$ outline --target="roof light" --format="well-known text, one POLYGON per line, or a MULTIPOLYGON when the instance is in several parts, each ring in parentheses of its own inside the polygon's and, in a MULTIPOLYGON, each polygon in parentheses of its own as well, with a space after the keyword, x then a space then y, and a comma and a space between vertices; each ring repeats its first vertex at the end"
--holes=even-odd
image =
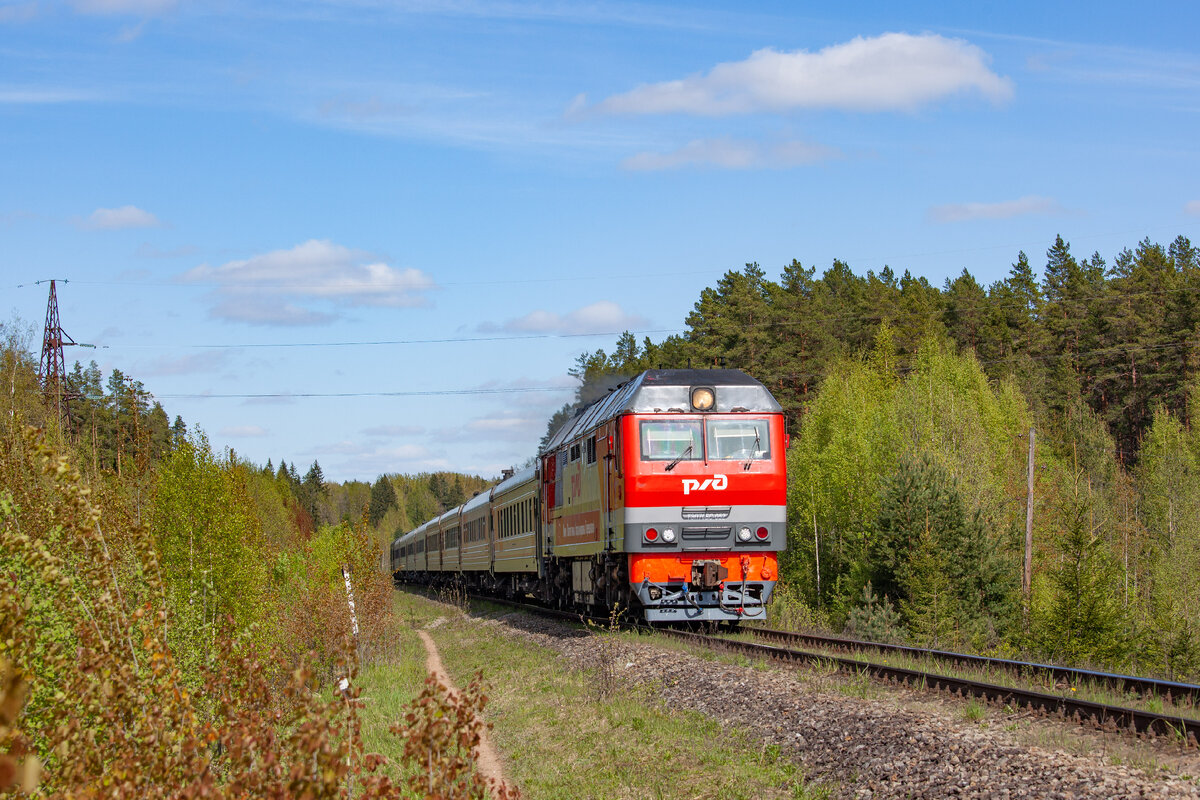
POLYGON ((696 387, 692 389, 690 397, 692 408, 697 411, 709 411, 713 409, 715 404, 715 393, 713 389, 708 387, 696 387))

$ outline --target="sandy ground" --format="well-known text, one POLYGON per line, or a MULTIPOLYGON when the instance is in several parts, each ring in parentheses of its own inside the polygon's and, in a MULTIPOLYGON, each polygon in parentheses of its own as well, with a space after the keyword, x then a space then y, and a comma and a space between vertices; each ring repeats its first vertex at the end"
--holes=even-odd
MULTIPOLYGON (((503 784, 505 780, 498 755, 491 742, 486 725, 481 725, 481 738, 475 754, 478 772, 494 789, 503 784)), ((457 693, 457 688, 446 673, 435 644, 431 636, 426 631, 418 631, 427 652, 426 666, 428 671, 452 690, 457 693)))

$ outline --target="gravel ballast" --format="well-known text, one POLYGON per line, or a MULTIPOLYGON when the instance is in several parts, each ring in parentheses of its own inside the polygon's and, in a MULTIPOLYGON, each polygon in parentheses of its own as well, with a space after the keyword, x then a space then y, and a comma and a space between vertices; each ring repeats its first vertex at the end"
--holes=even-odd
POLYGON ((948 700, 916 690, 885 687, 784 666, 742 665, 725 658, 702 658, 650 637, 634 642, 627 637, 608 639, 547 619, 511 614, 491 620, 510 634, 526 637, 555 650, 579 668, 606 667, 620 680, 647 684, 667 706, 708 714, 725 725, 744 730, 804 765, 812 782, 827 784, 835 796, 851 798, 1200 798, 1200 755, 1177 746, 1147 744, 1153 761, 1166 766, 1150 773, 1098 752, 1078 753, 1022 742, 1014 730, 1042 726, 1070 729, 1070 736, 1093 736, 1096 751, 1129 734, 1085 733, 1074 722, 1033 720, 1027 715, 988 710, 984 721, 971 722, 962 715, 963 701, 948 700))

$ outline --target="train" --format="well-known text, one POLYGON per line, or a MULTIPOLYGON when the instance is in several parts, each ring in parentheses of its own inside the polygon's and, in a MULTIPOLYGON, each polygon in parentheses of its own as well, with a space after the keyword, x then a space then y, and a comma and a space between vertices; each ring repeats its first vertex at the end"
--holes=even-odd
POLYGON ((762 383, 736 369, 653 369, 642 372, 580 410, 558 430, 524 470, 506 471, 501 481, 466 502, 395 537, 390 546, 390 570, 397 584, 460 585, 470 590, 539 601, 551 607, 595 612, 615 609, 650 623, 713 622, 734 625, 747 620, 763 620, 778 577, 778 555, 786 547, 786 451, 790 443, 781 406, 762 383))

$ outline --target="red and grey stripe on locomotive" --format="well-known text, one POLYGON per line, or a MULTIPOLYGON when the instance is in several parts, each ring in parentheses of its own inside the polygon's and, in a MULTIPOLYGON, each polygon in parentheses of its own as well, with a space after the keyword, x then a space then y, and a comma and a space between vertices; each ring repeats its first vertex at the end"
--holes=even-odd
POLYGON ((529 468, 517 472, 463 504, 398 537, 391 546, 391 569, 397 582, 456 583, 513 597, 531 596, 556 607, 622 608, 652 622, 761 619, 778 577, 777 555, 786 545, 786 435, 781 407, 762 384, 739 370, 646 370, 580 411, 559 430, 529 468))

